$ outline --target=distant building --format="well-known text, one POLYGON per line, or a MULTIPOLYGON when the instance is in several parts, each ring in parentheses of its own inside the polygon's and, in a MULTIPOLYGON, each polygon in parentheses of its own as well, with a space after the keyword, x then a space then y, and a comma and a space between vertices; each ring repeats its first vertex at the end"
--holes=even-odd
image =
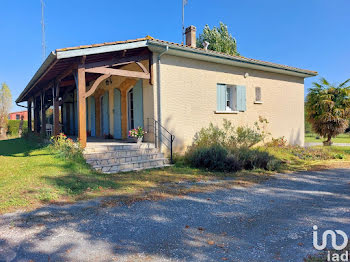
POLYGON ((28 112, 26 111, 18 111, 20 112, 15 112, 9 113, 8 119, 11 120, 21 120, 22 115, 23 116, 23 120, 28 120, 28 112))

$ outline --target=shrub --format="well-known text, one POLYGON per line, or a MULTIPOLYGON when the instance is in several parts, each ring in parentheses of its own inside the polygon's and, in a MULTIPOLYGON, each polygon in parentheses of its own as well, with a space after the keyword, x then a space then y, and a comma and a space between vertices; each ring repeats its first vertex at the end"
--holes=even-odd
POLYGON ((266 143, 266 146, 271 147, 283 147, 287 146, 287 140, 284 136, 276 139, 272 138, 272 140, 270 142, 266 143))
POLYGON ((193 150, 186 153, 185 158, 188 163, 192 166, 199 168, 203 168, 214 171, 235 172, 244 169, 248 170, 255 169, 278 170, 282 162, 271 155, 267 152, 254 149, 244 148, 232 150, 229 153, 224 147, 217 145, 213 145, 209 147, 205 147, 197 148, 193 150))
POLYGON ((186 154, 186 157, 190 164, 195 167, 218 171, 224 171, 225 169, 225 161, 228 153, 226 149, 219 145, 213 145, 209 147, 202 147, 195 149, 192 151, 186 154))
POLYGON ((268 153, 269 152, 262 151, 255 149, 251 149, 243 148, 241 149, 232 151, 234 155, 236 155, 244 169, 249 170, 258 168, 259 169, 264 169, 269 170, 272 168, 272 164, 277 170, 277 166, 281 164, 281 161, 280 161, 273 156, 268 153), (273 161, 275 162, 270 162, 273 161))
POLYGON ((215 126, 211 123, 210 123, 208 128, 203 128, 198 132, 196 133, 193 141, 192 148, 209 147, 215 145, 225 146, 224 145, 225 132, 217 126, 215 126))
POLYGON ((53 151, 57 153, 60 157, 62 157, 66 159, 81 160, 83 159, 82 149, 79 142, 75 142, 71 139, 66 137, 67 136, 62 133, 58 135, 53 137, 51 137, 51 147, 53 151))
POLYGON ((236 128, 231 121, 224 119, 222 128, 216 126, 211 123, 208 128, 202 128, 195 136, 192 144, 190 150, 193 150, 193 148, 210 147, 214 145, 218 145, 223 147, 229 150, 236 148, 249 148, 257 144, 265 139, 268 134, 265 130, 265 125, 268 123, 267 120, 260 117, 259 121, 255 122, 254 127, 242 126, 236 128))
POLYGON ((266 169, 270 171, 278 171, 281 167, 282 163, 281 160, 280 160, 276 158, 272 159, 270 159, 267 164, 266 169))
MULTIPOLYGON (((11 136, 17 136, 19 135, 19 131, 20 121, 22 120, 8 120, 8 129, 7 133, 11 136)), ((23 132, 27 132, 28 128, 28 121, 23 121, 22 133, 23 132)))
POLYGON ((232 154, 228 154, 224 161, 225 168, 225 171, 230 172, 236 172, 242 170, 242 166, 241 162, 237 157, 237 156, 232 154))

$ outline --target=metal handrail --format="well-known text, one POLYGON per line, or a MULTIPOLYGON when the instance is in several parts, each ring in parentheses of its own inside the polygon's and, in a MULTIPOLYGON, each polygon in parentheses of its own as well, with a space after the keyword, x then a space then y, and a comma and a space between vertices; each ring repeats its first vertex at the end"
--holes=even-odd
POLYGON ((164 138, 171 144, 169 145, 163 142, 163 139, 160 139, 160 142, 164 144, 169 150, 170 148, 170 162, 173 163, 173 141, 175 140, 175 136, 172 134, 163 126, 156 120, 153 118, 147 118, 147 132, 149 133, 154 133, 154 139, 156 148, 158 148, 159 147, 158 142, 158 135, 160 128, 161 130, 160 135, 161 133, 162 138, 164 138), (165 131, 168 135, 168 137, 164 135, 165 134, 161 131, 165 131), (154 130, 151 132, 150 129, 151 131, 150 127, 154 130), (152 122, 152 124, 150 124, 150 119, 152 122))

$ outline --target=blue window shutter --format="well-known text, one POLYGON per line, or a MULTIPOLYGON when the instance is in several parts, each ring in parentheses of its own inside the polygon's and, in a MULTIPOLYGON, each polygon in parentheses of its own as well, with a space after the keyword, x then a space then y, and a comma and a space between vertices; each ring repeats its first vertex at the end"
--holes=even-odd
POLYGON ((122 138, 121 119, 121 93, 119 89, 115 88, 114 91, 114 138, 120 139, 122 138))
POLYGON ((106 91, 103 96, 103 116, 102 114, 103 120, 103 135, 108 135, 110 133, 109 130, 109 93, 110 92, 106 91))
POLYGON ((222 84, 217 84, 217 111, 225 111, 226 109, 226 85, 222 84))
POLYGON ((86 98, 86 130, 89 130, 89 105, 90 97, 86 98))
POLYGON ((144 126, 143 121, 143 95, 142 80, 139 80, 135 85, 133 88, 133 93, 134 105, 133 103, 134 109, 134 127, 142 127, 144 126))
POLYGON ((95 97, 91 96, 90 97, 90 102, 91 110, 90 108, 91 114, 90 118, 91 120, 91 136, 96 136, 95 125, 95 97))
POLYGON ((246 87, 244 86, 237 86, 237 110, 240 111, 246 111, 246 87))

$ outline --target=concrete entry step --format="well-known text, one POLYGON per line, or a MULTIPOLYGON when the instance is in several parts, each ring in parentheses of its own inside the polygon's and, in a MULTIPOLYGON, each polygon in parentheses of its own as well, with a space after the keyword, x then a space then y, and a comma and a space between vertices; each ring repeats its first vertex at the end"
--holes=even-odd
POLYGON ((123 157, 130 157, 142 155, 153 154, 160 152, 155 148, 152 148, 148 149, 140 149, 120 150, 110 151, 96 152, 84 153, 86 159, 88 160, 92 159, 105 159, 123 157))
POLYGON ((93 168, 104 173, 115 173, 124 171, 124 172, 136 170, 140 170, 148 168, 164 167, 164 166, 168 165, 168 159, 164 158, 160 159, 144 160, 139 161, 123 163, 120 164, 102 165, 93 166, 93 168))
POLYGON ((123 142, 113 142, 109 143, 107 142, 95 143, 88 143, 87 147, 84 150, 84 155, 86 162, 96 170, 105 173, 112 173, 134 171, 138 171, 144 169, 165 167, 169 165, 169 160, 165 158, 163 153, 160 153, 158 149, 151 143, 140 143, 142 144, 123 142))
POLYGON ((131 156, 118 157, 102 158, 86 159, 86 162, 92 166, 103 165, 112 165, 126 163, 131 162, 135 162, 145 160, 151 160, 164 158, 163 154, 159 153, 151 153, 147 154, 142 154, 131 156))

